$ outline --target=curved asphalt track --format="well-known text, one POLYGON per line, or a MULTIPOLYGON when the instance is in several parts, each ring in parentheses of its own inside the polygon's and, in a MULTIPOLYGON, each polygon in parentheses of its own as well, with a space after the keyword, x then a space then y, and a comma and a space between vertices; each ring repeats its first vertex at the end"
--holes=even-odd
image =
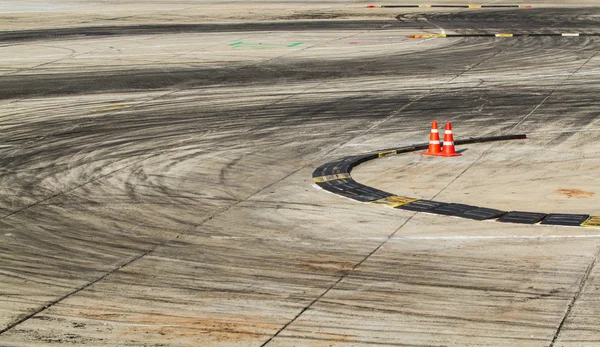
MULTIPOLYGON (((587 214, 552 213, 516 211, 506 211, 476 206, 427 200, 396 195, 363 185, 353 180, 350 174, 354 167, 366 161, 388 156, 415 151, 422 151, 428 149, 428 143, 417 145, 388 149, 369 154, 345 157, 322 165, 313 171, 313 181, 320 187, 330 192, 362 202, 372 203, 405 210, 481 220, 493 220, 512 223, 575 226, 591 227, 596 228, 600 226, 600 216, 591 216, 587 214)), ((526 134, 471 139, 455 141, 456 145, 518 139, 526 139, 526 134)))
POLYGON ((498 142, 470 150, 447 172, 418 161, 394 170, 412 170, 413 177, 426 176, 444 184, 423 187, 422 201, 439 194, 441 201, 457 201, 465 187, 479 188, 477 205, 495 206, 506 198, 545 211, 549 205, 572 214, 600 214, 594 202, 600 194, 598 96, 600 92, 600 44, 597 37, 557 37, 406 39, 409 34, 449 32, 458 34, 508 32, 599 32, 597 7, 437 10, 369 9, 335 1, 304 4, 237 2, 152 1, 90 3, 74 0, 80 7, 52 12, 0 12, 0 173, 0 346, 322 346, 440 346, 575 346, 600 344, 599 269, 600 236, 592 229, 477 222, 467 219, 445 219, 421 213, 407 213, 355 204, 315 189, 309 175, 321 163, 389 147, 402 148, 427 137, 431 120, 451 121, 465 139, 526 132, 530 140, 498 142), (500 179, 519 194, 488 184, 484 178, 499 167, 506 172, 500 179), (228 24, 234 13, 244 13, 248 22, 228 24), (561 187, 581 195, 572 198, 552 193, 561 187), (345 19, 298 21, 293 18, 339 18, 345 19), (54 28, 38 28, 36 23, 50 23, 54 28))

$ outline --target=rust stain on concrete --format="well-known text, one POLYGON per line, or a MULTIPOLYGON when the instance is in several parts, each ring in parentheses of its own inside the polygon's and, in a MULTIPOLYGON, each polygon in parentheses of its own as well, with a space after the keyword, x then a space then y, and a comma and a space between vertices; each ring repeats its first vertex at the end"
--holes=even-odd
POLYGON ((564 195, 570 198, 576 197, 580 197, 585 198, 594 196, 596 194, 593 192, 589 192, 585 191, 575 188, 563 188, 561 189, 557 189, 556 192, 560 194, 564 195))

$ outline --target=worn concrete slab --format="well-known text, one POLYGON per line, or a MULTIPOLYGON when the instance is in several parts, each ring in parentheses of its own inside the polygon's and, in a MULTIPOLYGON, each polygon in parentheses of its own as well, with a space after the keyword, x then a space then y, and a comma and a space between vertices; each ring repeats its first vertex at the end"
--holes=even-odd
POLYGON ((0 4, 0 333, 0 345, 29 346, 77 345, 88 346, 211 346, 508 345, 546 346, 596 344, 594 290, 600 233, 597 229, 484 222, 396 210, 352 201, 318 189, 310 178, 315 167, 339 157, 427 141, 430 121, 452 121, 456 138, 526 132, 530 140, 464 146, 461 158, 426 158, 410 153, 367 162, 351 172, 357 181, 399 194, 504 209, 597 214, 597 104, 599 45, 594 37, 454 38, 410 39, 405 36, 425 32, 471 33, 498 30, 599 30, 592 1, 534 3, 534 9, 504 10, 366 9, 367 2, 236 2, 183 1, 122 3, 69 0, 0 4))

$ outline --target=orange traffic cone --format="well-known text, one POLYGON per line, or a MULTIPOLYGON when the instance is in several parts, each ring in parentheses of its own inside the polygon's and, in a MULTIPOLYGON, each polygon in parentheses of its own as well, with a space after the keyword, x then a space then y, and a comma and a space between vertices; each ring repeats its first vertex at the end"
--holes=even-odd
POLYGON ((430 135, 430 139, 428 148, 427 152, 422 152, 421 154, 423 155, 436 156, 440 155, 441 151, 440 140, 439 136, 438 125, 436 121, 433 121, 431 130, 430 135))
POLYGON ((442 150, 439 156, 451 157, 456 156, 461 156, 461 154, 455 152, 455 148, 454 143, 451 123, 447 121, 446 126, 442 150))

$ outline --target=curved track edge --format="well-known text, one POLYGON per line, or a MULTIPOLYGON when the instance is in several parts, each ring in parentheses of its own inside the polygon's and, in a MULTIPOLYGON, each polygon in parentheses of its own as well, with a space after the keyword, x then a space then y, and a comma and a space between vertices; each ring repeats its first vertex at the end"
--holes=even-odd
MULTIPOLYGON (((515 211, 505 211, 483 207, 415 198, 397 195, 364 185, 354 180, 350 174, 353 168, 365 162, 383 157, 428 149, 428 142, 412 145, 381 150, 364 154, 344 157, 324 164, 315 169, 312 175, 314 183, 321 188, 335 194, 361 202, 409 211, 420 212, 478 220, 491 220, 510 223, 600 228, 600 216, 593 216, 586 214, 549 213, 537 212, 515 211)), ((459 145, 521 139, 527 139, 526 134, 471 138, 455 141, 455 145, 459 145)))

